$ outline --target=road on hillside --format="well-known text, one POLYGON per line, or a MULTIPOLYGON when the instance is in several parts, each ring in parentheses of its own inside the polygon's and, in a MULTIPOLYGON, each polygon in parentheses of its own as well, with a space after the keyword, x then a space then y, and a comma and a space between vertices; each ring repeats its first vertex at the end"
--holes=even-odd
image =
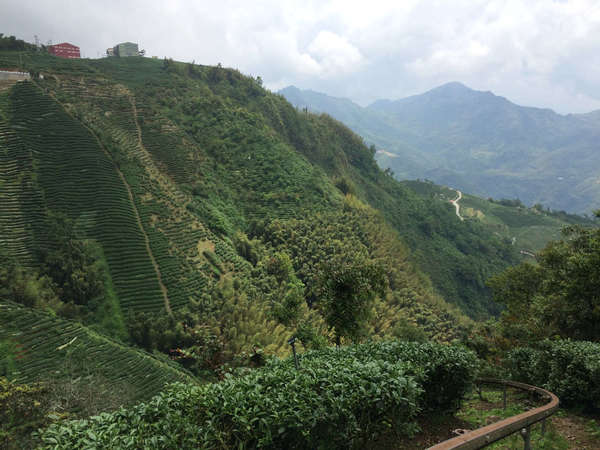
POLYGON ((456 210, 456 214, 458 218, 462 221, 465 219, 460 215, 460 206, 458 203, 458 202, 462 197, 462 192, 456 189, 451 188, 449 188, 454 190, 457 192, 458 196, 455 200, 452 200, 450 201, 454 206, 456 210))

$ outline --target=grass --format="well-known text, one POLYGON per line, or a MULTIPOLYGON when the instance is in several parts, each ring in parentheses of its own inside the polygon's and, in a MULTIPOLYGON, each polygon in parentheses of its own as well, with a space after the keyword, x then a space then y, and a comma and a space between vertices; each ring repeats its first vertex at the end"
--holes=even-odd
MULTIPOLYGON (((509 389, 507 396, 507 409, 502 408, 502 401, 503 393, 499 390, 485 390, 483 394, 484 401, 481 401, 476 393, 472 393, 464 402, 457 416, 471 425, 472 429, 479 428, 506 418, 514 416, 526 411, 530 407, 534 406, 526 396, 519 392, 514 392, 509 389)), ((568 442, 564 436, 560 435, 549 419, 547 422, 544 436, 541 432, 541 423, 536 424, 531 427, 530 436, 532 448, 554 450, 566 450, 570 448, 568 442)), ((520 434, 515 433, 485 448, 494 449, 519 449, 523 447, 523 439, 520 434)))

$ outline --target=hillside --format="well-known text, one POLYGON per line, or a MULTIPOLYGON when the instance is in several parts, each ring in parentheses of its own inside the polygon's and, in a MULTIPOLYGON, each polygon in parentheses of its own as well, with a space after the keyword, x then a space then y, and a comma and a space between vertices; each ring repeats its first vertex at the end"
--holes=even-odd
POLYGON ((7 359, 2 361, 3 366, 11 368, 11 377, 18 382, 51 381, 67 380, 74 385, 92 383, 103 384, 96 387, 98 395, 102 389, 119 392, 122 397, 120 403, 133 403, 137 401, 146 400, 161 390, 167 384, 177 382, 195 383, 194 378, 175 363, 135 349, 101 335, 79 324, 53 316, 47 313, 22 306, 3 299, 0 303, 0 342, 3 352, 7 359))
MULTIPOLYGON (((0 52, 0 66, 19 67, 32 73, 34 80, 15 84, 0 95, 0 181, 3 187, 0 205, 2 277, 1 295, 31 308, 50 310, 70 322, 123 343, 167 354, 199 377, 218 377, 223 364, 245 364, 253 353, 288 355, 287 339, 295 333, 307 349, 332 337, 320 313, 318 280, 325 267, 337 261, 363 261, 379 265, 385 273, 385 294, 376 298, 362 334, 378 337, 401 336, 419 329, 435 340, 446 342, 460 336, 469 316, 483 318, 499 309, 490 299, 485 280, 519 259, 508 241, 475 222, 459 222, 451 206, 441 199, 425 199, 377 168, 373 152, 358 136, 330 117, 297 111, 284 98, 264 90, 258 81, 230 69, 140 58, 66 61, 43 54, 0 52)), ((58 330, 57 341, 66 342, 72 339, 58 330)))
MULTIPOLYGON (((600 186, 597 174, 600 166, 600 160, 595 149, 600 136, 596 113, 562 116, 550 110, 518 106, 503 98, 488 92, 475 91, 459 83, 448 83, 425 93, 395 101, 379 100, 365 108, 353 104, 348 109, 352 114, 353 120, 346 122, 351 128, 381 149, 377 156, 380 165, 391 168, 400 179, 429 179, 439 184, 453 186, 476 195, 498 198, 518 198, 528 205, 540 203, 552 209, 579 213, 590 212, 600 206, 600 186)), ((348 114, 338 112, 344 101, 313 92, 287 88, 282 93, 298 106, 329 113, 343 122, 348 114)))
MULTIPOLYGON (((516 200, 503 200, 483 199, 479 197, 463 193, 459 202, 460 208, 460 215, 466 220, 475 220, 485 225, 490 230, 510 240, 513 246, 523 258, 527 259, 544 248, 548 242, 562 239, 562 229, 572 225, 597 226, 597 220, 567 213, 547 210, 538 205, 529 208, 516 200)), ((457 198, 457 191, 451 188, 440 186, 428 181, 413 180, 402 182, 416 192, 424 196, 449 202, 457 198)))

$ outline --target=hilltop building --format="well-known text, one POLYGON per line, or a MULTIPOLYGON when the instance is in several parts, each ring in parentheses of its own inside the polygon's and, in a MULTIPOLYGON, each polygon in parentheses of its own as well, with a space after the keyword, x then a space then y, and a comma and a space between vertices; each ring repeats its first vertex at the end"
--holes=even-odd
POLYGON ((70 43, 65 42, 60 44, 50 45, 47 47, 48 53, 49 53, 58 57, 65 58, 73 59, 80 58, 80 48, 70 43))
POLYGON ((125 42, 116 45, 112 48, 107 49, 107 56, 127 57, 134 56, 139 56, 140 52, 137 43, 125 42))

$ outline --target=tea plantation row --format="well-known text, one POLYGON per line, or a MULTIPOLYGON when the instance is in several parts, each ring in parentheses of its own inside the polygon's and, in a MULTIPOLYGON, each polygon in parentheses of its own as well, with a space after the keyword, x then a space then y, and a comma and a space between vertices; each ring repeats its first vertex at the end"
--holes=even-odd
POLYGON ((476 360, 475 355, 461 348, 434 344, 383 342, 312 352, 301 357, 300 370, 296 370, 292 360, 277 361, 239 377, 230 377, 219 383, 197 386, 174 384, 147 403, 82 420, 54 424, 40 434, 46 448, 257 448, 348 448, 392 430, 401 434, 409 434, 417 429, 415 420, 422 412, 454 407, 469 388, 475 374, 476 360))
POLYGON ((0 342, 13 348, 12 355, 8 355, 8 376, 18 382, 28 383, 46 379, 51 380, 77 379, 92 374, 96 377, 100 376, 115 387, 120 386, 125 388, 133 400, 141 400, 149 398, 161 390, 165 384, 179 381, 193 384, 193 378, 169 360, 160 360, 151 355, 124 345, 98 334, 79 324, 59 318, 45 312, 24 307, 3 299, 0 303, 0 342))
POLYGON ((11 126, 18 138, 12 144, 15 161, 23 160, 36 171, 31 175, 33 187, 43 201, 38 204, 22 203, 26 219, 32 225, 33 231, 30 236, 35 247, 51 246, 52 242, 47 242, 44 219, 41 212, 47 208, 65 213, 76 221, 89 237, 97 240, 102 246, 122 308, 132 308, 144 310, 160 310, 164 304, 154 271, 145 248, 143 236, 137 224, 125 189, 111 161, 86 129, 66 114, 64 110, 30 83, 21 83, 14 87, 11 94, 8 114, 11 126))

